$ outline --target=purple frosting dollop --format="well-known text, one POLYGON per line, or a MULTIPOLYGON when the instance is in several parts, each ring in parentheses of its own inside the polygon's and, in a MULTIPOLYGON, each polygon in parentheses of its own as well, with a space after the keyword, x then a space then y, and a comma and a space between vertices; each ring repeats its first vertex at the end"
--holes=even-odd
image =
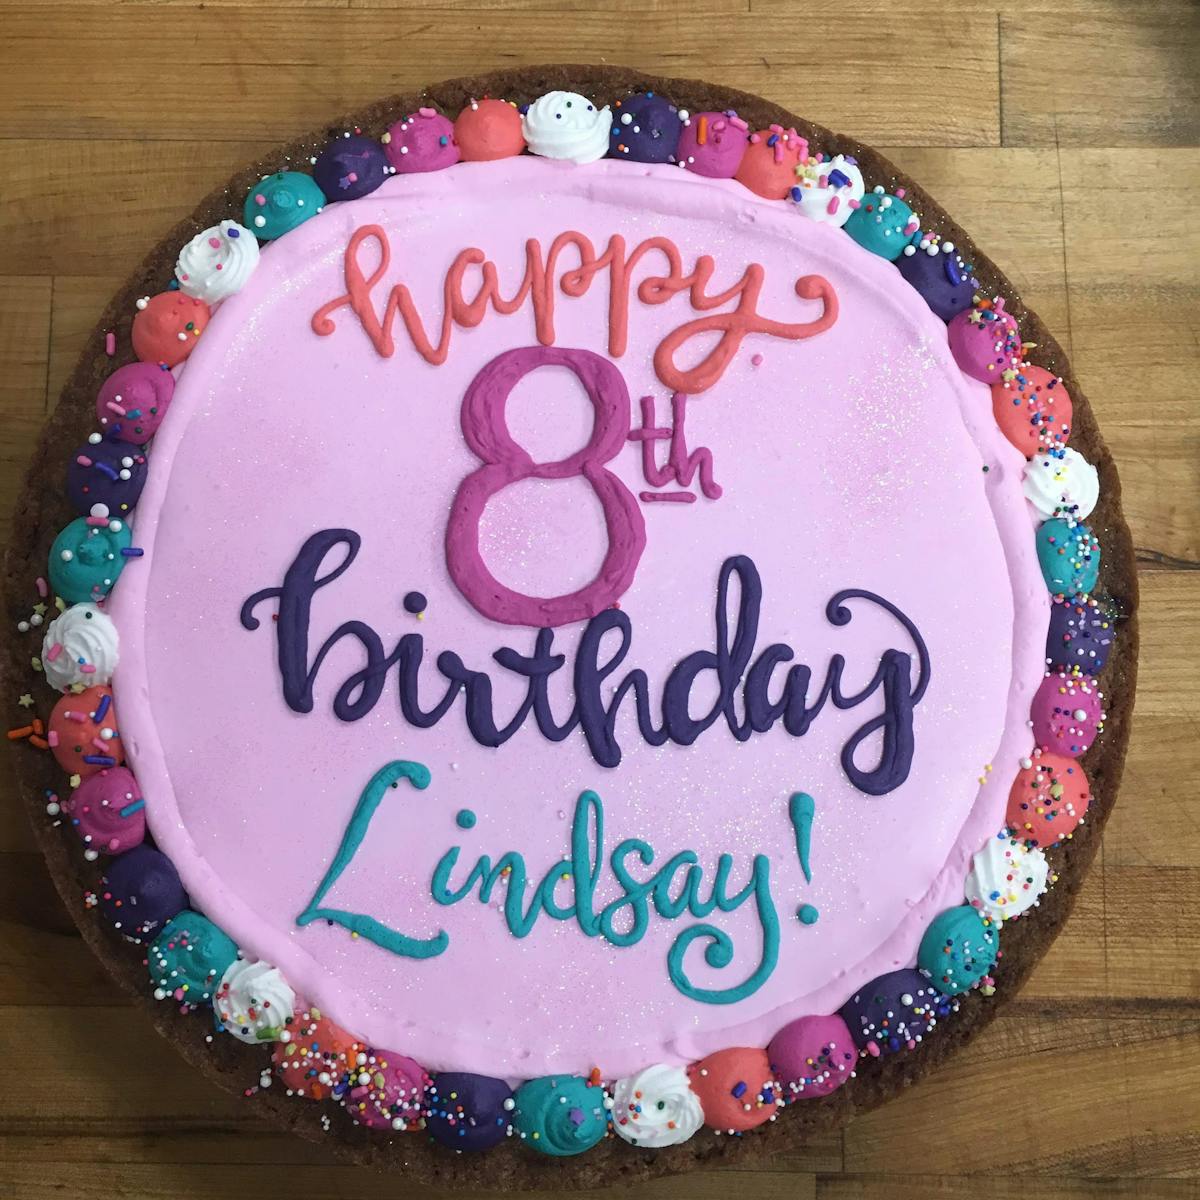
POLYGON ((1090 675, 1095 675, 1105 666, 1113 644, 1115 633, 1113 617, 1095 600, 1083 597, 1071 599, 1055 598, 1051 606, 1047 638, 1047 658, 1050 665, 1057 668, 1078 667, 1090 675))
POLYGON ((131 513, 141 494, 147 478, 147 459, 141 448, 128 442, 106 439, 96 444, 86 443, 78 447, 71 457, 67 470, 67 492, 72 507, 81 515, 88 516, 95 504, 105 504, 111 517, 126 517, 131 513))
POLYGON ((898 1052, 918 1042, 936 1023, 937 1019, 953 1010, 954 1004, 933 987, 928 979, 914 968, 905 968, 876 978, 855 993, 839 1010, 858 1049, 876 1056, 898 1052))
POLYGON ((608 157, 645 163, 667 163, 674 162, 682 128, 677 108, 661 96, 651 92, 634 94, 614 105, 608 157))
POLYGON ((939 245, 936 255, 918 247, 912 255, 902 254, 896 261, 900 273, 922 297, 937 316, 946 322, 971 306, 978 284, 957 252, 944 252, 939 245))
POLYGON ((483 1151, 499 1143, 507 1136, 510 1116, 504 1105, 513 1095, 511 1088, 502 1080, 477 1074, 457 1072, 445 1072, 434 1075, 427 1094, 426 1131, 439 1143, 452 1149, 466 1151, 483 1151))
POLYGON ((357 199, 369 194, 378 188, 387 176, 388 161, 382 145, 376 140, 360 135, 334 137, 313 162, 312 175, 329 202, 357 199))
POLYGON ((110 863, 98 889, 100 906, 105 916, 125 937, 138 942, 153 940, 165 924, 187 907, 187 898, 175 867, 167 856, 147 845, 141 845, 117 857, 110 863))

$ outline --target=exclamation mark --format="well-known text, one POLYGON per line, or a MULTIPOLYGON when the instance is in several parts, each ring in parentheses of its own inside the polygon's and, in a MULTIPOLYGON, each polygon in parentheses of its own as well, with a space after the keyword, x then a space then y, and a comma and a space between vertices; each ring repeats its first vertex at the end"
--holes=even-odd
MULTIPOLYGON (((815 801, 808 793, 797 792, 791 795, 789 802, 789 815, 794 830, 798 859, 806 881, 811 883, 812 876, 809 862, 812 828, 815 815, 815 801)), ((805 903, 798 908, 797 917, 804 925, 811 925, 817 921, 819 913, 815 906, 805 903)))

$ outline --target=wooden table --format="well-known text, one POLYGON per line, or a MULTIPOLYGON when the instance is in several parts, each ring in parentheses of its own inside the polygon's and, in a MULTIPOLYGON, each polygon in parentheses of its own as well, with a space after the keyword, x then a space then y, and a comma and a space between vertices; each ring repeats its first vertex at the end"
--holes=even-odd
MULTIPOLYGON (((616 61, 663 74, 706 76, 759 93, 883 148, 960 217, 1066 344, 1119 463, 1142 572, 1142 680, 1123 794, 1073 919, 1020 997, 949 1069, 841 1133, 738 1178, 726 1170, 638 1188, 638 1197, 712 1198, 748 1194, 829 1200, 907 1196, 1037 1200, 1109 1195, 1200 1197, 1200 682, 1200 428, 1197 271, 1200 266, 1200 10, 1183 0, 1145 5, 1056 0, 926 0, 795 3, 791 0, 517 0, 445 0, 437 9, 382 0, 296 0, 291 5, 0 1, 0 510, 9 511, 36 434, 103 303, 144 252, 209 189, 257 152, 374 97, 458 73, 546 61, 616 61)), ((0 1044, 7 1069, 0 1093, 0 1197, 217 1198, 441 1195, 335 1165, 316 1147, 259 1126, 243 1106, 194 1075, 119 996, 64 914, 17 806, 0 802, 0 1044)), ((9 724, 20 724, 15 695, 7 697, 9 724)))

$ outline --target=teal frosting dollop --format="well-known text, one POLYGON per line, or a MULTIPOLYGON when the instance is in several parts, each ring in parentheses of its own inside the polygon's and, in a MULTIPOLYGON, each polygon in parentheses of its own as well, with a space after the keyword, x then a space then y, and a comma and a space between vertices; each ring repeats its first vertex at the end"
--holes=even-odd
POLYGON ((519 1135, 536 1151, 554 1157, 572 1156, 588 1150, 605 1136, 610 1113, 605 1104, 605 1092, 600 1085, 591 1085, 581 1076, 538 1077, 523 1084, 514 1093, 513 1125, 519 1135))
POLYGON ((71 603, 91 602, 108 594, 124 566, 126 558, 121 552, 131 547, 132 538, 128 523, 115 518, 102 524, 89 525, 88 518, 81 517, 75 519, 60 532, 52 544, 48 565, 48 579, 56 595, 71 603))
POLYGON ((942 993, 952 995, 969 990, 991 972, 997 960, 999 951, 999 931, 972 906, 965 904, 940 913, 931 923, 922 939, 918 952, 917 965, 942 993))
POLYGON ((1091 593, 1096 586, 1101 558, 1100 544, 1089 527, 1061 518, 1046 520, 1038 529, 1036 536, 1037 553, 1045 582, 1050 592, 1057 595, 1075 596, 1091 593))
POLYGON ((878 189, 865 195, 844 226, 845 231, 859 244, 871 252, 891 261, 898 260, 915 229, 915 222, 912 208, 900 197, 884 193, 878 189))
POLYGON ((325 203, 325 195, 311 176, 296 171, 284 171, 265 177, 252 187, 244 205, 244 223, 261 240, 275 239, 289 232, 317 213, 325 203))
POLYGON ((209 1004, 225 972, 237 957, 237 948, 231 939, 206 917, 192 910, 186 909, 169 921, 150 947, 147 966, 159 999, 172 997, 193 1005, 209 1004))

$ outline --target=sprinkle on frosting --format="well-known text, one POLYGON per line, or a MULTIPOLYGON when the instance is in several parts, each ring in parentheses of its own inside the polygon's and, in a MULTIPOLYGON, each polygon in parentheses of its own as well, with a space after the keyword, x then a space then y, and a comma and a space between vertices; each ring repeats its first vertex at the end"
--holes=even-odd
POLYGON ((1075 759, 1088 750, 1104 725, 1103 696, 1093 678, 1074 669, 1064 669, 1047 675, 1035 693, 1031 706, 1031 721, 1036 744, 1049 751, 1075 759))
POLYGON ((844 227, 847 233, 864 248, 890 261, 894 261, 900 257, 909 239, 919 228, 919 219, 904 199, 896 194, 888 194, 880 185, 865 195, 859 207, 855 208, 844 227))
POLYGON ((1071 598, 1057 597, 1052 601, 1047 639, 1047 663, 1053 667, 1076 668, 1093 676, 1099 673, 1106 665, 1115 637, 1115 619, 1107 606, 1090 597, 1079 596, 1071 598))
POLYGON ((428 107, 422 107, 416 112, 393 124, 382 139, 386 156, 394 171, 401 174, 420 173, 445 169, 460 162, 460 152, 455 136, 455 126, 447 117, 428 107))
POLYGON ((1061 518, 1052 518, 1041 525, 1036 534, 1036 544, 1039 561, 1047 587, 1054 596, 1081 596, 1092 592, 1097 584, 1101 559, 1100 543, 1089 527, 1061 518))
POLYGON ((735 178, 748 147, 748 125, 733 110, 722 112, 702 112, 685 117, 676 154, 678 164, 690 171, 711 178, 735 178))
POLYGON ((498 99, 485 98, 481 100, 472 100, 462 111, 454 123, 454 135, 463 161, 492 161, 517 155, 525 149, 521 115, 514 105, 498 99))
POLYGON ((119 766, 124 760, 123 745, 119 735, 112 690, 106 686, 92 686, 77 693, 71 692, 61 697, 53 708, 48 724, 47 738, 52 752, 61 767, 70 774, 86 777, 109 767, 119 766))
POLYGON ((1062 449, 1070 437, 1073 412, 1071 399, 1060 377, 1042 367, 1023 362, 1013 371, 992 384, 993 413, 1001 432, 1027 458, 1037 453, 1062 449))
POLYGON ((878 1057, 916 1048, 936 1026, 938 1021, 954 1010, 954 1002, 939 992, 926 976, 911 968, 905 968, 879 977, 851 996, 840 1012, 859 1051, 878 1057))

